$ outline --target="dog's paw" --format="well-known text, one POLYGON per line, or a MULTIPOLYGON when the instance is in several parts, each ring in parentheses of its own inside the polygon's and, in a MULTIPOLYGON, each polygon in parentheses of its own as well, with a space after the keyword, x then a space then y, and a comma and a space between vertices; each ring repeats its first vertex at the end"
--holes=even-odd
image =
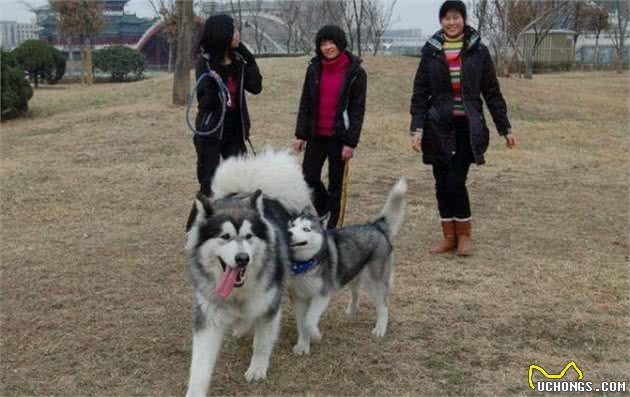
POLYGON ((384 337, 386 333, 386 325, 380 324, 378 324, 373 328, 372 333, 373 335, 377 337, 384 337))
POLYGON ((267 366, 259 365, 252 363, 248 369, 245 374, 245 378, 247 382, 254 382, 266 379, 267 366))
POLYGON ((319 329, 315 327, 315 328, 311 330, 311 341, 315 343, 319 343, 321 341, 322 337, 322 335, 319 329))
POLYGON ((310 345, 308 344, 301 344, 299 343, 295 345, 292 350, 293 352, 294 353, 298 355, 306 355, 310 353, 310 345))

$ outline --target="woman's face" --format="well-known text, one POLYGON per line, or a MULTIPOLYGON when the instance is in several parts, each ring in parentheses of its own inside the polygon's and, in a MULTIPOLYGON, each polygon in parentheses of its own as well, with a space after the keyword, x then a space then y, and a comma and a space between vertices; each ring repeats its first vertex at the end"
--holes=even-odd
POLYGON ((234 49, 238 48, 238 47, 240 43, 240 35, 236 21, 234 24, 234 32, 232 37, 231 48, 234 49))
POLYGON ((463 33, 464 27, 464 18, 459 12, 455 11, 448 11, 445 16, 445 17, 441 19, 441 25, 443 30, 448 37, 452 38, 459 37, 463 33))
POLYGON ((326 59, 331 60, 336 58, 340 55, 340 51, 334 42, 330 40, 325 40, 321 42, 320 46, 320 50, 323 55, 326 59))

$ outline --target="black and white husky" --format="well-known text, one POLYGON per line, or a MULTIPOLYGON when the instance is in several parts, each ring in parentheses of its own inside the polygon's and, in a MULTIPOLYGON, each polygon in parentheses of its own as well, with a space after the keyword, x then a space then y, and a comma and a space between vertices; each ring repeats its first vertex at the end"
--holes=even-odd
POLYGON ((394 273, 392 240, 396 235, 402 223, 405 211, 407 186, 405 179, 400 179, 390 192, 380 217, 368 224, 350 226, 339 229, 326 230, 327 219, 323 219, 310 215, 302 214, 291 221, 289 231, 292 257, 294 261, 291 270, 289 291, 298 330, 298 341, 292 350, 297 354, 308 354, 310 350, 310 342, 322 339, 317 325, 321 315, 327 306, 332 295, 348 284, 352 287, 352 299, 346 312, 353 315, 358 309, 359 292, 362 287, 368 294, 377 311, 377 320, 372 332, 375 336, 381 337, 385 335, 388 322, 388 292, 392 286, 394 273))
POLYGON ((232 158, 222 163, 216 172, 212 187, 214 194, 211 200, 203 196, 197 196, 192 216, 193 222, 187 232, 185 251, 189 262, 193 288, 193 340, 191 365, 187 396, 206 396, 225 331, 231 330, 238 335, 243 335, 252 330, 254 334, 253 355, 245 376, 249 382, 266 378, 273 346, 277 338, 280 324, 280 306, 290 267, 287 225, 291 217, 310 205, 309 192, 296 159, 285 152, 267 151, 257 156, 249 158, 232 158))

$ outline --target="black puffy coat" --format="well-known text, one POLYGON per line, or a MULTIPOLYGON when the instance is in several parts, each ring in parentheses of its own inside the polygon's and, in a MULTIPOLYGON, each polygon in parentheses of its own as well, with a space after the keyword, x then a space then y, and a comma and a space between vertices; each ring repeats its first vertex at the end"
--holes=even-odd
MULTIPOLYGON (((362 60, 350 53, 346 52, 350 60, 340 95, 339 103, 335 120, 333 135, 339 137, 344 145, 355 148, 359 142, 365 111, 367 84, 367 76, 365 70, 361 67, 362 60)), ((321 58, 317 55, 311 61, 307 69, 302 92, 295 134, 296 138, 307 141, 315 136, 318 115, 319 97, 319 81, 321 73, 321 58)))
MULTIPOLYGON (((234 52, 234 61, 240 68, 240 72, 238 80, 240 87, 240 97, 238 102, 240 105, 241 130, 243 134, 244 143, 249 137, 251 123, 247 105, 245 91, 255 94, 259 94, 262 90, 262 77, 254 57, 245 46, 241 44, 234 52)), ((196 129, 201 130, 201 120, 211 113, 218 114, 221 104, 218 94, 218 85, 208 78, 202 80, 197 92, 198 107, 198 111, 196 119, 196 129)), ((197 59, 196 68, 196 80, 211 67, 210 58, 205 54, 197 59)), ((223 126, 219 133, 218 137, 222 139, 223 133, 223 126)))
MULTIPOLYGON (((453 92, 448 64, 443 49, 443 33, 439 30, 422 48, 422 58, 414 82, 414 90, 411 102, 411 132, 422 131, 422 142, 423 162, 429 164, 448 162, 455 152, 455 132, 452 121, 453 107, 453 92)), ((478 33, 470 27, 466 26, 464 32, 464 47, 461 54, 462 66, 461 76, 463 103, 469 124, 471 145, 475 163, 480 164, 485 162, 484 155, 489 144, 489 133, 483 113, 481 94, 484 99, 500 135, 509 134, 511 127, 507 114, 507 106, 501 93, 492 59, 486 46, 482 44, 478 33)))

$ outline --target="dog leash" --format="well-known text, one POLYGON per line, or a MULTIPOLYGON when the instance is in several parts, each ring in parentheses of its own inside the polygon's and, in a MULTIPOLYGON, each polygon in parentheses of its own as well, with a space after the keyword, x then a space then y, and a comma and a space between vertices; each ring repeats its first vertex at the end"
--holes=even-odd
MULTIPOLYGON (((208 71, 199 76, 193 89, 190 93, 188 98, 188 102, 185 115, 185 120, 188 127, 195 135, 206 137, 211 135, 218 131, 223 125, 227 109, 231 104, 232 99, 229 90, 218 73, 208 67, 208 71), (221 116, 215 127, 208 131, 200 131, 196 129, 190 119, 190 111, 193 106, 194 100, 202 82, 205 78, 212 78, 216 83, 219 88, 218 96, 221 103, 221 116)), ((255 157, 257 153, 251 140, 247 137, 247 141, 255 157)), ((210 121, 211 115, 208 115, 202 123, 202 125, 210 121)))
MULTIPOLYGON (((232 101, 229 90, 218 73, 208 67, 208 71, 199 76, 193 89, 189 95, 185 116, 185 120, 188 127, 195 135, 206 137, 212 135, 222 127, 227 109, 231 104, 232 101), (193 125, 190 119, 190 111, 193 105, 194 99, 202 82, 205 78, 210 78, 214 80, 219 88, 218 96, 221 103, 221 111, 220 118, 216 126, 208 131, 198 131, 193 125)), ((209 122, 211 117, 211 113, 203 120, 202 125, 209 122)))

